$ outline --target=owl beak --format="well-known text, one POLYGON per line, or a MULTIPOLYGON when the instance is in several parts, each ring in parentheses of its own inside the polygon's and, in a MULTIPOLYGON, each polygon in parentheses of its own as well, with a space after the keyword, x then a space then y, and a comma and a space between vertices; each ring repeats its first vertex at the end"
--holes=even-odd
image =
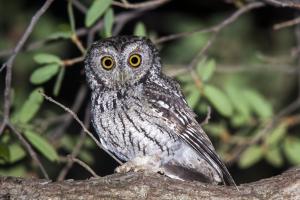
POLYGON ((126 82, 128 77, 128 75, 125 71, 121 71, 119 74, 119 80, 123 86, 126 82))

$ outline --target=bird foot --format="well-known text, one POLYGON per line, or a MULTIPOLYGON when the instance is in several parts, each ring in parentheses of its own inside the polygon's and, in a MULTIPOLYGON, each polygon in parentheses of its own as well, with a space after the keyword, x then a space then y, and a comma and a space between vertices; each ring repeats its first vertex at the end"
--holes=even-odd
POLYGON ((161 162, 159 156, 141 156, 134 158, 134 159, 127 162, 120 166, 115 169, 115 172, 120 173, 126 173, 131 171, 136 172, 153 173, 157 173, 164 174, 164 171, 162 167, 161 169, 161 162))

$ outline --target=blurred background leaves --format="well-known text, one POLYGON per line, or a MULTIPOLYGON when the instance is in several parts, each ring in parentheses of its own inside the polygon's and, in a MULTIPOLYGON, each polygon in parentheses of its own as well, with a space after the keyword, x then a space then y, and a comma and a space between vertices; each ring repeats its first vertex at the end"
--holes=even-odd
MULTIPOLYGON (((292 102, 297 102, 298 79, 297 70, 299 50, 294 26, 275 31, 271 28, 274 24, 290 19, 297 14, 296 10, 266 6, 242 15, 218 34, 209 49, 198 58, 198 54, 212 38, 212 33, 197 33, 163 43, 158 44, 164 66, 164 72, 178 80, 189 104, 197 114, 199 123, 204 121, 209 112, 210 121, 204 124, 204 128, 238 183, 256 180, 277 174, 289 168, 300 164, 299 104, 285 112, 292 102)), ((72 158, 78 158, 86 163, 100 175, 111 174, 117 163, 96 146, 91 139, 84 134, 71 116, 55 105, 43 100, 42 91, 55 98, 78 114, 80 119, 89 127, 89 96, 83 71, 83 59, 86 50, 92 41, 118 34, 131 34, 149 37, 156 42, 161 36, 197 30, 215 25, 226 19, 229 15, 248 3, 235 4, 218 1, 171 1, 149 10, 142 7, 126 9, 127 4, 110 0, 76 0, 71 1, 56 1, 39 21, 26 45, 25 50, 19 54, 13 67, 11 122, 37 153, 50 178, 61 180, 65 178, 82 179, 91 176, 85 170, 73 164, 72 158)), ((0 0, 0 59, 4 62, 8 55, 24 31, 34 13, 41 5, 41 1, 8 1, 0 0)), ((0 174, 16 176, 41 176, 37 163, 32 162, 31 156, 17 136, 13 134, 11 129, 5 129, 0 138, 0 174)), ((0 91, 3 95, 5 74, 3 69, 0 75, 0 91)), ((4 103, 1 95, 0 106, 4 103)), ((0 116, 4 113, 1 107, 0 116)))

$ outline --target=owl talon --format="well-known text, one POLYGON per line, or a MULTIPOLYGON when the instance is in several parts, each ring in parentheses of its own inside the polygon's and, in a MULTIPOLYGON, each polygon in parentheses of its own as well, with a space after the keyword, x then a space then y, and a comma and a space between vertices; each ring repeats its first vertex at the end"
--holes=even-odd
POLYGON ((160 167, 160 161, 158 156, 145 156, 141 157, 136 157, 136 158, 132 160, 127 162, 120 166, 115 169, 115 172, 120 173, 126 173, 131 171, 136 172, 153 173, 157 173, 164 174, 164 172, 163 168, 160 167))
POLYGON ((132 171, 134 169, 134 165, 129 161, 130 162, 127 162, 120 166, 115 169, 115 172, 118 173, 126 173, 132 171))

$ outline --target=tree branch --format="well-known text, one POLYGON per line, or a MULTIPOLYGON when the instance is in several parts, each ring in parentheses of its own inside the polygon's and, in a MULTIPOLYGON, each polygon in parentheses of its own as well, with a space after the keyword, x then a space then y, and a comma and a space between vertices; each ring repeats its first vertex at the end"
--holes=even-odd
POLYGON ((196 182, 181 181, 173 179, 157 174, 143 174, 139 173, 117 174, 112 175, 101 178, 94 178, 87 180, 83 180, 79 181, 69 180, 61 182, 50 182, 46 180, 36 179, 29 179, 6 177, 0 177, 0 198, 3 199, 9 198, 14 199, 24 198, 25 199, 111 199, 232 199, 236 200, 243 199, 300 199, 300 168, 285 172, 281 175, 251 183, 239 186, 239 192, 233 187, 228 187, 212 185, 196 182))

